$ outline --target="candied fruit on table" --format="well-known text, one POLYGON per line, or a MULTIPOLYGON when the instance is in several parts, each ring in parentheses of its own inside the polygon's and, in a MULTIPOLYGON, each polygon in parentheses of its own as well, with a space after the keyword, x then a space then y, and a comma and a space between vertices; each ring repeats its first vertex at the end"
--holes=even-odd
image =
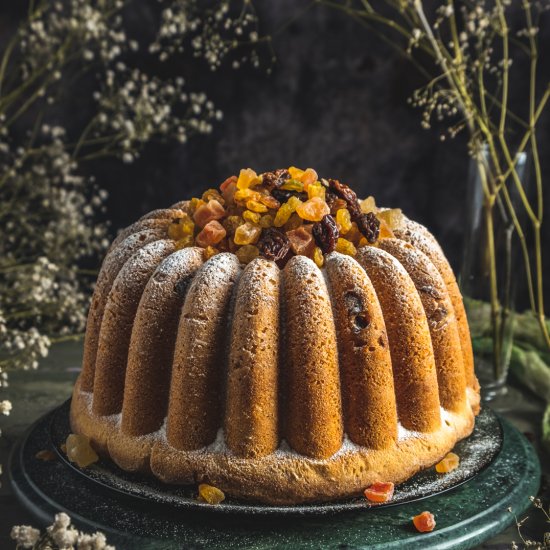
POLYGON ((434 515, 427 511, 425 511, 420 514, 413 517, 413 523, 418 532, 429 532, 433 531, 436 525, 434 515))
POLYGON ((250 168, 246 168, 222 182, 219 186, 206 189, 201 196, 192 198, 178 213, 167 228, 168 237, 174 241, 177 249, 198 246, 204 250, 204 258, 208 259, 221 252, 235 253, 241 263, 246 264, 258 256, 277 262, 281 269, 294 254, 309 257, 319 268, 325 264, 324 255, 335 251, 355 257, 358 248, 365 246, 376 246, 380 239, 395 237, 393 230, 402 224, 403 216, 400 209, 382 209, 377 207, 373 197, 360 201, 349 186, 337 180, 320 178, 313 168, 302 169, 292 166, 287 169, 280 169, 259 174, 250 168))
POLYGON ((199 499, 209 504, 216 505, 221 503, 225 498, 225 494, 219 489, 215 487, 204 483, 199 485, 198 489, 199 493, 199 499))
POLYGON ((456 469, 459 465, 460 460, 458 455, 452 452, 450 452, 435 466, 436 472, 441 473, 447 473, 452 471, 456 469))
POLYGON ((364 495, 370 502, 381 503, 387 502, 391 500, 393 496, 394 492, 394 484, 391 482, 375 482, 364 491, 364 495))
POLYGON ((79 467, 84 468, 98 461, 99 457, 91 445, 89 437, 77 434, 69 434, 65 443, 67 456, 70 461, 76 463, 79 467))

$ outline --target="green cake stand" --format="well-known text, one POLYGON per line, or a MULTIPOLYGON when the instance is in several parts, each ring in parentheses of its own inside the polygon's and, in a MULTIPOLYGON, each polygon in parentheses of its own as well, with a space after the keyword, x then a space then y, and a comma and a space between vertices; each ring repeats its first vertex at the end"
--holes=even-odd
POLYGON ((68 428, 68 405, 64 404, 35 423, 13 449, 8 466, 12 486, 19 500, 44 525, 50 525, 56 512, 68 513, 77 527, 88 532, 103 531, 118 550, 233 549, 261 550, 288 549, 314 550, 321 549, 464 549, 476 546, 504 529, 530 506, 529 496, 537 494, 540 481, 540 466, 535 451, 523 435, 508 422, 488 409, 482 411, 471 438, 457 444, 457 451, 462 457, 459 474, 451 478, 424 471, 396 489, 396 504, 370 508, 364 499, 332 504, 296 506, 291 510, 228 501, 225 505, 200 507, 192 494, 195 489, 166 488, 161 495, 150 483, 105 467, 80 471, 62 459, 46 462, 36 459, 39 450, 58 448, 60 438, 68 428), (413 528, 412 517, 426 510, 435 515, 437 526, 432 533, 419 533, 413 528))

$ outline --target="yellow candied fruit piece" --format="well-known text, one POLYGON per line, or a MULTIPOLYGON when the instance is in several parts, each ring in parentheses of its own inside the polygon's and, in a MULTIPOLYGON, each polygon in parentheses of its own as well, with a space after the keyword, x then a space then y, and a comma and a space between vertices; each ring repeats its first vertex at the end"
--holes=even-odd
POLYGON ((344 209, 339 209, 336 213, 336 221, 338 225, 339 223, 340 229, 340 233, 344 235, 348 233, 352 227, 352 223, 350 214, 347 209, 343 208, 344 209))
POLYGON ((437 464, 436 464, 435 468, 438 473, 447 473, 452 471, 458 467, 460 461, 459 456, 454 453, 450 452, 437 464))
POLYGON ((247 210, 243 212, 242 216, 244 220, 255 224, 259 224, 260 220, 261 217, 259 213, 248 210, 247 210))
POLYGON ((238 227, 235 232, 234 239, 235 244, 242 245, 253 244, 257 242, 260 236, 262 229, 260 226, 249 222, 246 223, 238 227))
POLYGON ((288 171, 292 179, 296 179, 298 180, 301 178, 305 171, 296 167, 292 166, 288 168, 288 171))
POLYGON ((288 201, 281 206, 277 212, 273 222, 274 227, 281 227, 286 224, 292 214, 302 203, 296 196, 291 196, 288 201))
POLYGON ((67 438, 66 443, 66 452, 68 459, 72 462, 76 463, 79 467, 84 468, 98 461, 99 457, 91 445, 89 438, 85 436, 71 433, 67 438))
POLYGON ((217 248, 214 247, 209 245, 204 250, 204 257, 205 261, 212 257, 220 252, 217 248))
POLYGON ((355 256, 357 252, 356 248, 351 242, 346 239, 342 238, 338 238, 335 249, 336 251, 346 255, 355 256))
POLYGON ((207 203, 203 200, 195 197, 190 200, 189 207, 189 212, 191 215, 201 206, 205 205, 207 203))
POLYGON ((403 218, 402 210, 398 208, 389 209, 377 212, 377 217, 381 220, 385 221, 389 227, 389 229, 396 229, 402 224, 403 218))
POLYGON ((248 264, 250 262, 259 255, 259 250, 257 246, 251 245, 245 245, 236 250, 236 255, 240 262, 244 264, 248 264))
POLYGON ((330 214, 330 209, 325 201, 318 197, 314 197, 296 207, 296 211, 301 218, 308 221, 317 222, 321 221, 325 215, 330 214))
POLYGON ((260 226, 265 229, 273 226, 274 219, 272 215, 268 214, 261 216, 259 223, 260 226))
POLYGON ((281 186, 281 189, 285 190, 301 192, 304 190, 304 185, 301 181, 294 179, 290 179, 281 186))
POLYGON ((176 250, 179 250, 184 248, 193 246, 194 242, 194 240, 193 235, 187 235, 182 238, 176 241, 175 246, 176 246, 176 250))
POLYGON ((241 169, 237 182, 237 188, 241 190, 250 188, 261 183, 262 179, 255 171, 249 168, 241 169))
POLYGON ((325 187, 319 182, 314 182, 316 183, 309 184, 307 188, 308 198, 311 199, 315 197, 318 197, 325 201, 325 187))
POLYGON ((264 213, 268 211, 268 210, 267 206, 266 206, 260 202, 255 200, 248 200, 246 204, 246 207, 253 212, 260 213, 264 213))
POLYGON ((370 196, 360 202, 360 206, 362 213, 376 212, 376 206, 374 197, 370 196))
POLYGON ((366 237, 361 237, 360 241, 359 239, 358 247, 361 248, 359 247, 369 246, 370 244, 366 237))
POLYGON ((181 217, 175 220, 168 228, 168 235, 171 239, 178 240, 182 238, 187 235, 192 235, 194 232, 195 224, 191 217, 185 212, 181 217))
POLYGON ((221 503, 225 498, 225 494, 219 489, 213 486, 204 483, 199 485, 199 497, 205 502, 209 504, 216 505, 221 503))
POLYGON ((237 202, 245 202, 249 200, 258 200, 261 195, 256 191, 249 189, 242 189, 236 191, 234 195, 234 200, 237 202))
POLYGON ((319 247, 315 247, 313 254, 313 259, 317 267, 321 268, 324 264, 324 256, 320 248, 319 247))

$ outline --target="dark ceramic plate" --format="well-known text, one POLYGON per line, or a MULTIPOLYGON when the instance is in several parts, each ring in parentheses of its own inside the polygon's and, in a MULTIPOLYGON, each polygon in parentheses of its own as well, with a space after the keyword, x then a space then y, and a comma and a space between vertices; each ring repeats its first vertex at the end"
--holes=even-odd
MULTIPOLYGON (((110 461, 102 460, 88 468, 81 469, 69 461, 60 448, 70 432, 69 415, 70 399, 57 409, 51 418, 50 433, 52 445, 66 465, 93 484, 135 501, 163 504, 171 507, 220 513, 229 513, 274 515, 321 515, 368 508, 372 506, 363 497, 328 503, 316 503, 291 506, 279 506, 255 504, 228 498, 221 504, 214 506, 198 501, 196 486, 167 485, 147 476, 125 472, 110 461)), ((422 471, 403 483, 396 487, 392 501, 376 507, 387 507, 417 500, 453 489, 471 479, 488 466, 496 457, 502 447, 502 428, 497 416, 486 407, 477 418, 474 431, 468 438, 458 443, 453 450, 460 456, 460 466, 446 475, 437 474, 434 468, 422 471)))

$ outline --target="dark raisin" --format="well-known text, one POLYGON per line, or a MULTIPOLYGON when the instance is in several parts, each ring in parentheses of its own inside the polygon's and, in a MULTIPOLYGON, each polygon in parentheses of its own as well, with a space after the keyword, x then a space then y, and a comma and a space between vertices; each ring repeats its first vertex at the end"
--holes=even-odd
POLYGON ((274 171, 265 173, 262 176, 262 183, 270 190, 281 187, 291 176, 287 169, 279 169, 274 171))
POLYGON ((339 236, 339 230, 333 217, 329 213, 323 217, 321 221, 314 224, 312 230, 313 236, 317 244, 325 254, 332 252, 335 248, 337 240, 339 236))
POLYGON ((287 202, 290 198, 290 197, 294 196, 298 198, 304 202, 308 199, 307 193, 303 193, 295 191, 290 190, 286 190, 275 188, 271 190, 271 194, 275 199, 281 203, 287 202))
POLYGON ((261 253, 266 259, 276 261, 283 259, 286 256, 290 249, 290 242, 287 236, 280 230, 273 228, 267 228, 262 233, 262 235, 257 245, 261 253))
POLYGON ((341 183, 337 180, 329 179, 329 189, 338 197, 344 200, 347 204, 348 209, 350 212, 352 219, 359 216, 361 213, 359 202, 356 194, 350 187, 346 185, 341 183))
POLYGON ((375 243, 379 237, 380 229, 380 222, 376 216, 373 212, 370 212, 366 214, 361 214, 353 219, 357 224, 359 230, 364 237, 371 243, 375 243))

